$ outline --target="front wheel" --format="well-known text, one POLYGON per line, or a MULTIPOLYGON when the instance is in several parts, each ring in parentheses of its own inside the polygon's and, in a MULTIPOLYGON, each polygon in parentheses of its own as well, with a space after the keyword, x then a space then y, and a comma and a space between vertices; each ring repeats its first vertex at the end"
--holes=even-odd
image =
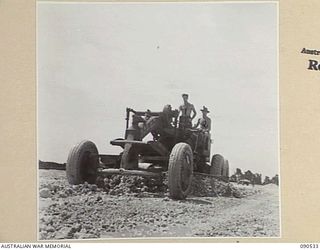
POLYGON ((73 185, 81 184, 82 183, 87 182, 92 184, 95 183, 97 176, 97 168, 99 164, 98 155, 98 151, 96 146, 93 142, 89 141, 82 141, 77 145, 72 148, 68 156, 66 167, 66 171, 68 182, 73 185))
POLYGON ((169 195, 171 198, 181 200, 186 198, 189 193, 191 189, 191 185, 193 173, 193 153, 191 147, 186 143, 177 143, 173 148, 171 152, 169 160, 168 173, 168 177, 169 195))

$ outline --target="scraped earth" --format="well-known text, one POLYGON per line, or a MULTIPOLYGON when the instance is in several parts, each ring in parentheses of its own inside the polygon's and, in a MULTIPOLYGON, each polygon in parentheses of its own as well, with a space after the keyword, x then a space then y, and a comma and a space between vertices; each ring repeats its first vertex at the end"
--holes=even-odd
POLYGON ((191 195, 184 201, 172 200, 168 198, 168 191, 165 178, 163 183, 156 180, 148 180, 141 177, 125 177, 117 176, 110 178, 99 179, 96 184, 84 184, 71 186, 67 183, 65 171, 57 170, 39 170, 39 239, 43 240, 50 239, 65 239, 151 237, 279 237, 279 191, 278 186, 271 184, 263 186, 244 186, 236 184, 229 184, 202 176, 194 176, 191 195))

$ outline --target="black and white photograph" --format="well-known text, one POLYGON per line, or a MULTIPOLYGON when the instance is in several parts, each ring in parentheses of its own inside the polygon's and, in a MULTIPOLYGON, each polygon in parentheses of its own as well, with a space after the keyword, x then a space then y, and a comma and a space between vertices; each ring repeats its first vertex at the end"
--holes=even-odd
POLYGON ((281 238, 280 162, 279 131, 278 34, 278 3, 274 1, 254 2, 79 2, 39 1, 37 5, 37 125, 38 163, 38 240, 118 239, 233 238, 281 238))

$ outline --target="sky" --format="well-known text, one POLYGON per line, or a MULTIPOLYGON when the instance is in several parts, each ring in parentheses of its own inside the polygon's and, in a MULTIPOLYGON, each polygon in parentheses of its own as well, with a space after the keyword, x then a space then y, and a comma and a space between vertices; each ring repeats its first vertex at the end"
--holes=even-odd
POLYGON ((168 104, 177 109, 182 102, 181 93, 188 93, 190 102, 194 104, 198 114, 197 119, 201 116, 200 110, 204 104, 210 111, 209 116, 212 121, 212 142, 211 155, 219 153, 229 160, 231 174, 238 168, 271 176, 279 173, 278 114, 277 3, 111 3, 55 3, 37 2, 37 64, 38 86, 38 159, 45 161, 65 162, 72 146, 84 139, 95 141, 100 153, 119 154, 122 148, 110 145, 110 140, 124 136, 125 128, 125 108, 130 107, 136 110, 143 110, 161 111, 164 105, 168 104))

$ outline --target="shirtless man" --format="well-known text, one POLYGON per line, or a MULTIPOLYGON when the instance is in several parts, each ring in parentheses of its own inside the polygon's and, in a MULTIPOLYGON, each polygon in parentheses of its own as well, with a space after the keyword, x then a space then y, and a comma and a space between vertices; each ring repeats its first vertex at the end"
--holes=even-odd
POLYGON ((184 104, 180 105, 179 110, 180 114, 181 114, 180 118, 180 122, 182 125, 183 123, 185 127, 191 128, 192 126, 192 121, 195 117, 196 115, 197 114, 193 104, 189 103, 188 100, 188 94, 182 94, 182 99, 183 97, 184 104), (191 113, 193 113, 192 115, 191 117, 191 113))

